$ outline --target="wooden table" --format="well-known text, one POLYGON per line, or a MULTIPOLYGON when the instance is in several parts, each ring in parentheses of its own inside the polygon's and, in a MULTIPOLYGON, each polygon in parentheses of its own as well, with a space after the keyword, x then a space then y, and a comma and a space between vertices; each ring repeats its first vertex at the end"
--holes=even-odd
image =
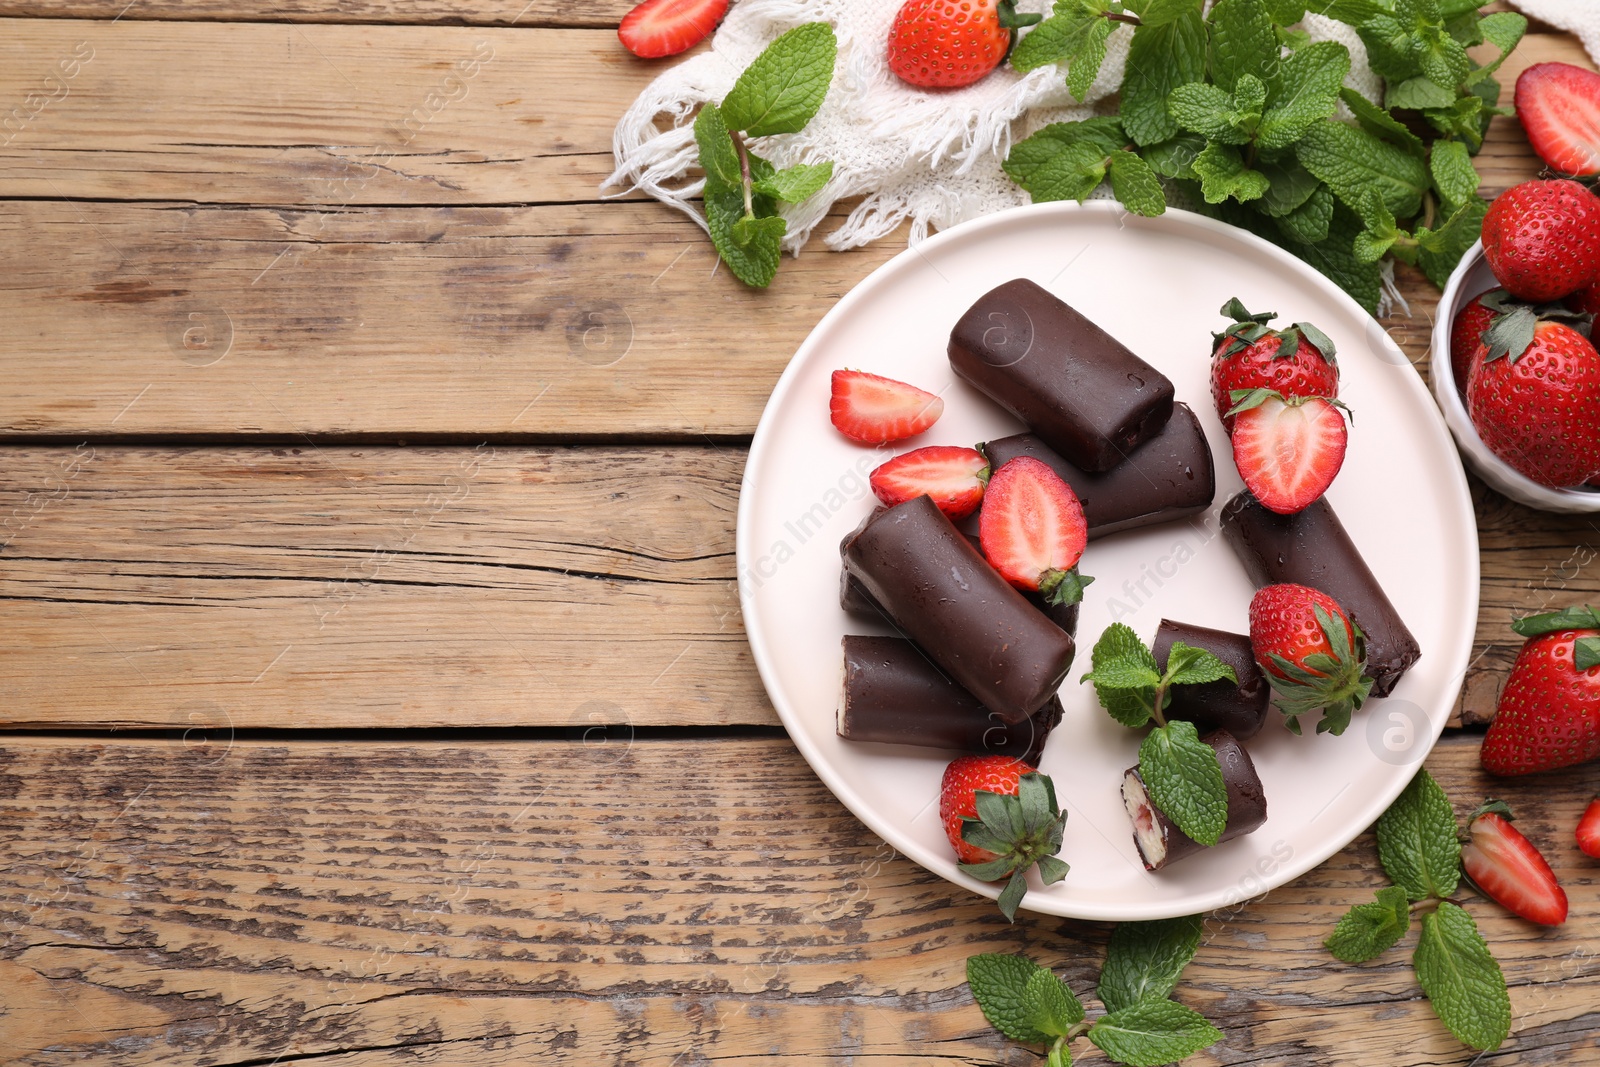
MULTIPOLYGON (((614 118, 660 68, 625 56, 611 32, 628 0, 279 0, 0 0, 0 158, 0 321, 5 322, 0 481, 0 840, 0 1058, 19 1064, 635 1064, 671 1067, 772 1057, 800 1063, 1035 1063, 986 1027, 963 983, 969 953, 1026 950, 1087 994, 1109 926, 1029 916, 1010 926, 985 902, 894 855, 830 796, 788 742, 762 692, 740 624, 733 558, 734 515, 744 452, 768 391, 798 342, 829 305, 905 242, 787 261, 769 293, 740 288, 689 220, 637 196, 602 202, 614 118)), ((1516 804, 1572 894, 1572 921, 1547 932, 1474 904, 1511 981, 1517 1031, 1502 1053, 1475 1060, 1432 1017, 1403 952, 1358 969, 1335 964, 1319 944, 1339 914, 1380 882, 1370 833, 1309 876, 1214 918, 1180 994, 1227 1031, 1199 1064, 1420 1065, 1600 1062, 1597 866, 1575 851, 1570 829, 1598 781, 1592 766, 1533 783, 1484 780, 1470 729, 1450 732, 1427 763, 1465 810, 1491 789, 1516 804)), ((1519 508, 1474 483, 1483 549, 1482 613, 1460 720, 1482 725, 1515 650, 1511 613, 1595 596, 1600 526, 1519 508)), ((1490 194, 1536 171, 1514 123, 1499 120, 1479 163, 1490 194)), ((1384 323, 1424 374, 1436 292, 1403 271, 1413 316, 1384 323)), ((1535 28, 1504 74, 1543 58, 1587 62, 1574 40, 1535 28)))

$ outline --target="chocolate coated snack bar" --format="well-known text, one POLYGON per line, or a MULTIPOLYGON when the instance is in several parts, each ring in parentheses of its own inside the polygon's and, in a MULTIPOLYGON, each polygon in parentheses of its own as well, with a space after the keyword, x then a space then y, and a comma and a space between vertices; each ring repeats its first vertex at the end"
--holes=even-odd
MULTIPOLYGON (((1125 772, 1122 789, 1124 804, 1133 826, 1135 844, 1146 869, 1155 871, 1206 848, 1183 833, 1172 821, 1151 803, 1136 765, 1125 772)), ((1225 828, 1218 844, 1255 831, 1267 820, 1267 807, 1260 779, 1246 750, 1227 732, 1218 730, 1201 738, 1217 752, 1227 792, 1228 814, 1225 828)))
POLYGON ((1272 702, 1270 684, 1254 659, 1250 638, 1245 635, 1162 619, 1155 636, 1153 651, 1157 664, 1165 671, 1172 646, 1176 642, 1208 651, 1234 670, 1238 683, 1229 682, 1226 678, 1198 685, 1176 685, 1171 688, 1171 701, 1164 713, 1166 718, 1194 722, 1201 731, 1224 730, 1241 742, 1255 736, 1263 726, 1272 702))

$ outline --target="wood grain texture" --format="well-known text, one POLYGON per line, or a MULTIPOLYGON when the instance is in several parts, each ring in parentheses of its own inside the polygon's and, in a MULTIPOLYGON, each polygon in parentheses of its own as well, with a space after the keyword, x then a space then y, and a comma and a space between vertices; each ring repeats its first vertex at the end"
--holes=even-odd
POLYGON ((307 205, 513 203, 598 200, 600 184, 613 170, 612 131, 623 110, 660 70, 625 53, 612 31, 310 25, 0 20, 0 197, 87 198, 307 205))
POLYGON ((9 449, 0 473, 0 620, 4 726, 160 726, 188 728, 650 724, 773 723, 739 620, 732 528, 744 453, 717 449, 150 449, 99 445, 59 450, 9 449))
POLYGON ((582 4, 563 0, 277 0, 269 7, 246 0, 93 0, 0 0, 0 17, 253 22, 257 21, 512 26, 521 27, 614 28, 635 4, 635 0, 588 0, 582 4))
MULTIPOLYGON (((279 1056, 357 1064, 634 1063, 654 1067, 773 1056, 813 1062, 1034 1064, 1036 1054, 990 1032, 964 988, 964 958, 979 951, 1023 951, 1056 969, 1088 1000, 1109 926, 1025 915, 1011 927, 984 901, 898 858, 830 797, 787 741, 639 742, 613 749, 555 742, 442 745, 83 743, 33 738, 0 747, 0 837, 7 855, 0 893, 7 934, 0 952, 0 1016, 10 1064, 53 1064, 82 1056, 111 1066, 266 1063, 279 1056)), ((1308 877, 1208 919, 1206 941, 1176 994, 1220 1023, 1225 1042, 1186 1063, 1304 1067, 1462 1067, 1474 1059, 1433 1019, 1402 948, 1358 969, 1335 963, 1319 945, 1341 913, 1383 883, 1370 833, 1308 877)), ((1525 814, 1521 826, 1544 846, 1572 900, 1566 927, 1538 931, 1483 901, 1470 902, 1511 983, 1516 1032, 1496 1063, 1584 1063, 1600 1045, 1597 867, 1575 850, 1570 831, 1593 783, 1578 770, 1539 781, 1491 784, 1525 814)), ((1477 772, 1474 741, 1446 741, 1428 763, 1465 813, 1491 785, 1477 772)))
MULTIPOLYGON (((629 57, 610 31, 129 21, 0 20, 0 197, 137 199, 282 205, 429 205, 593 201, 613 168, 612 131, 620 115, 662 67, 629 57)), ((1477 162, 1490 194, 1538 169, 1514 119, 1497 121, 1477 162)), ((1524 40, 1502 71, 1505 86, 1529 63, 1554 59, 1590 65, 1580 45, 1570 37, 1535 33, 1524 40)))
MULTIPOLYGON (((745 451, 738 447, 608 448, 175 448, 99 445, 70 448, 12 446, 0 471, 0 674, 6 681, 0 727, 359 727, 775 724, 740 623, 732 527, 745 451)), ((1486 723, 1521 640, 1508 627, 1514 615, 1600 599, 1600 531, 1592 517, 1545 514, 1522 508, 1475 483, 1483 578, 1477 638, 1458 719, 1486 723)))

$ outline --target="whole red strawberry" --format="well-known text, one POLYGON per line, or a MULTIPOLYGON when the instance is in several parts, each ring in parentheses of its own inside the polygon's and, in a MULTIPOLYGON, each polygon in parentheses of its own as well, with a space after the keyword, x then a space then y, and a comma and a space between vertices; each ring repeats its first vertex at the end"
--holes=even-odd
POLYGON ((1564 301, 1567 307, 1576 312, 1600 315, 1600 279, 1569 295, 1564 301))
POLYGON ((916 87, 938 89, 968 86, 995 70, 1006 55, 1014 39, 1016 28, 1039 20, 1039 16, 1016 15, 1013 0, 906 0, 895 16, 888 39, 888 67, 894 75, 916 87))
POLYGON ((1254 657, 1270 681, 1278 708, 1286 715, 1290 731, 1300 733, 1299 715, 1322 710, 1317 732, 1339 735, 1348 727, 1353 712, 1362 706, 1374 682, 1365 675, 1365 644, 1363 635, 1334 600, 1318 590, 1289 582, 1265 586, 1254 595, 1249 610, 1250 638, 1254 657))
POLYGON ((1296 323, 1280 331, 1268 327, 1276 313, 1251 314, 1236 297, 1223 306, 1220 312, 1234 319, 1234 324, 1214 336, 1211 381, 1214 405, 1226 428, 1231 432, 1235 419, 1228 414, 1234 403, 1234 391, 1270 388, 1285 397, 1337 397, 1340 376, 1335 361, 1335 347, 1331 339, 1310 323, 1296 323))
POLYGON ((1493 289, 1477 295, 1458 313, 1452 324, 1450 346, 1452 370, 1459 394, 1465 404, 1466 391, 1471 366, 1483 333, 1497 314, 1504 310, 1503 301, 1511 295, 1504 289, 1493 289))
POLYGON ((1583 763, 1600 757, 1600 617, 1589 607, 1580 607, 1518 619, 1512 628, 1529 639, 1519 653, 1499 699, 1496 717, 1485 737, 1480 754, 1483 767, 1492 774, 1509 776, 1540 772, 1583 763))
POLYGON ((1581 330, 1587 329, 1586 317, 1552 308, 1536 310, 1519 305, 1492 320, 1470 370, 1467 389, 1467 412, 1485 445, 1514 469, 1542 485, 1556 487, 1577 486, 1600 472, 1600 355, 1581 330))
POLYGON ((1568 898, 1542 854, 1512 823, 1512 812, 1502 801, 1487 801, 1469 821, 1469 838, 1461 850, 1462 867, 1475 885, 1488 896, 1520 917, 1544 925, 1560 925, 1566 921, 1569 905, 1568 898))
POLYGON ((1483 252, 1495 277, 1517 298, 1537 303, 1557 300, 1600 278, 1600 199, 1578 182, 1563 179, 1526 181, 1501 193, 1490 206, 1482 224, 1483 252))
POLYGON ((959 859, 962 872, 985 881, 1009 880, 997 903, 1008 919, 1012 918, 1026 890, 1025 872, 1037 863, 1044 884, 1059 882, 1068 872, 1068 865, 1056 856, 1061 847, 1066 814, 1060 811, 1051 780, 1026 762, 997 755, 960 756, 946 767, 941 785, 939 814, 947 836, 959 859))

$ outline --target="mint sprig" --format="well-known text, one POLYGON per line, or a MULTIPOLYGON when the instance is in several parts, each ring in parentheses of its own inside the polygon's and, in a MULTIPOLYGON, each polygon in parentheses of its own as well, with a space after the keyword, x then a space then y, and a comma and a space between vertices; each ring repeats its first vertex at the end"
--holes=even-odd
POLYGON ((1464 1043, 1479 1050, 1497 1049, 1509 1034, 1511 1022, 1510 1002, 1504 976, 1470 914, 1451 898, 1461 880, 1461 851, 1453 809, 1444 791, 1423 768, 1379 820, 1376 828, 1381 865, 1395 884, 1378 890, 1375 901, 1355 906, 1341 920, 1325 944, 1335 957, 1352 965, 1373 959, 1399 942, 1409 931, 1414 916, 1421 915, 1421 929, 1413 960, 1419 981, 1441 1021, 1464 1043))
POLYGON ((778 203, 800 203, 820 191, 832 177, 832 161, 800 164, 780 170, 750 150, 746 138, 800 132, 820 108, 831 82, 837 54, 837 42, 832 28, 824 23, 807 23, 787 32, 772 42, 741 75, 720 105, 706 104, 695 119, 694 134, 705 179, 703 203, 708 231, 720 257, 744 284, 766 288, 776 275, 787 224, 778 211, 778 203))
POLYGON ((1100 71, 1107 38, 1120 22, 1133 26, 1118 115, 1092 121, 1119 123, 1120 141, 1109 145, 1066 133, 1060 123, 1014 145, 1005 170, 1036 201, 1086 198, 1105 181, 1130 213, 1158 215, 1170 197, 1273 241, 1328 275, 1371 312, 1378 306, 1385 258, 1413 264, 1441 286, 1479 234, 1486 211, 1471 162, 1492 116, 1505 114, 1495 73, 1526 31, 1527 19, 1509 11, 1482 16, 1464 0, 1216 0, 1205 15, 1202 0, 1058 0, 1051 16, 1022 37, 1010 60, 1019 71, 1055 63, 1080 99, 1100 71), (1339 42, 1313 42, 1295 26, 1310 9, 1355 27, 1387 89, 1380 105, 1342 85, 1351 67, 1350 51, 1339 42), (1482 64, 1467 50, 1486 43, 1496 51, 1482 64))
POLYGON ((1137 1067, 1162 1067, 1200 1051, 1222 1040, 1222 1032, 1195 1011, 1169 998, 1183 971, 1198 950, 1203 917, 1199 915, 1157 922, 1120 924, 1112 935, 1097 991, 1107 1013, 1092 1019, 1063 980, 1022 955, 986 954, 969 957, 966 969, 969 986, 986 1019, 1011 1040, 1047 1046, 1046 1067, 1070 1067, 1072 1041, 1085 1036, 1114 1062, 1137 1067))
POLYGON ((1214 749, 1200 740, 1195 725, 1184 721, 1168 722, 1164 714, 1174 685, 1198 685, 1222 679, 1238 682, 1235 672, 1209 651, 1174 642, 1164 668, 1158 666, 1153 654, 1130 627, 1115 622, 1104 631, 1091 652, 1091 669, 1080 681, 1093 682, 1098 700, 1116 721, 1131 728, 1141 728, 1153 721, 1157 724, 1141 743, 1139 754, 1140 775, 1153 803, 1185 834, 1205 846, 1215 845, 1227 825, 1227 795, 1219 758, 1214 749))

